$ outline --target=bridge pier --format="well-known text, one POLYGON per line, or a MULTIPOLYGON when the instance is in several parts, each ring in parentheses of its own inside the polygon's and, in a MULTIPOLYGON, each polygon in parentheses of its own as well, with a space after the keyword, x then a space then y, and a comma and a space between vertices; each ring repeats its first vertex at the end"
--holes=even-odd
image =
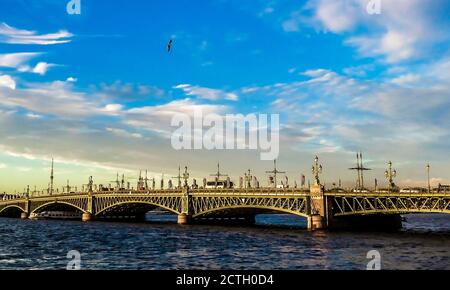
POLYGON ((88 213, 83 213, 82 217, 82 221, 85 222, 91 221, 93 218, 92 214, 88 213))
POLYGON ((313 215, 308 217, 308 224, 307 229, 310 231, 325 229, 326 229, 326 222, 324 218, 322 216, 318 215, 313 215))
POLYGON ((178 216, 178 224, 182 225, 186 225, 190 224, 191 220, 192 220, 191 216, 188 215, 184 213, 179 215, 178 216))
POLYGON ((24 212, 22 213, 21 214, 21 219, 28 219, 29 216, 28 213, 24 212))
POLYGON ((311 210, 308 219, 308 225, 307 227, 310 231, 326 229, 328 227, 329 209, 327 205, 326 198, 324 194, 324 187, 318 183, 311 186, 310 191, 311 196, 310 199, 310 206, 311 210))

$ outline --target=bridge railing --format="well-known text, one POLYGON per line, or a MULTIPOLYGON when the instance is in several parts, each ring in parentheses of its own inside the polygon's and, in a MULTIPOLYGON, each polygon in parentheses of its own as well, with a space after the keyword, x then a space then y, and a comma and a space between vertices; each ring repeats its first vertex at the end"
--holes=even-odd
POLYGON ((279 189, 271 188, 225 188, 227 189, 221 188, 215 189, 198 189, 189 191, 194 195, 207 195, 214 194, 221 195, 219 194, 234 195, 256 195, 254 194, 261 195, 299 195, 297 194, 305 195, 309 194, 309 191, 296 188, 277 188, 279 189))
MULTIPOLYGON (((189 193, 196 195, 226 194, 227 195, 250 195, 254 194, 263 195, 308 195, 310 190, 303 188, 275 188, 261 187, 259 188, 209 188, 205 189, 201 188, 195 189, 189 189, 189 193)), ((325 191, 325 195, 334 196, 342 195, 349 196, 385 196, 389 195, 396 196, 435 196, 450 195, 450 189, 440 190, 434 190, 431 192, 416 192, 412 191, 408 192, 400 191, 402 192, 385 190, 371 191, 357 191, 345 189, 330 189, 325 191)), ((66 193, 59 193, 51 195, 47 194, 29 194, 27 198, 27 194, 17 195, 18 194, 12 195, 5 194, 0 198, 0 202, 23 200, 29 198, 34 198, 38 199, 45 198, 72 197, 81 196, 89 194, 88 192, 68 192, 66 193)), ((177 188, 172 189, 138 190, 93 191, 92 194, 97 195, 120 194, 127 195, 140 194, 144 195, 165 194, 181 194, 184 190, 177 188)))
POLYGON ((432 193, 424 192, 399 192, 377 191, 359 192, 349 191, 329 191, 325 192, 326 197, 327 196, 381 196, 404 197, 409 197, 407 196, 416 197, 420 196, 424 197, 441 196, 445 196, 450 195, 450 191, 430 192, 432 193))

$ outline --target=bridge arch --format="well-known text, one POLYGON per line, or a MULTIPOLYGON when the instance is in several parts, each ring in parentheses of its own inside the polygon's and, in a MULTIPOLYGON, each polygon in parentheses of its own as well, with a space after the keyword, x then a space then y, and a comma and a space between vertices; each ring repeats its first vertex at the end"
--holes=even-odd
POLYGON ((236 205, 234 206, 229 206, 214 208, 198 212, 191 217, 196 218, 200 218, 205 217, 211 214, 218 213, 229 210, 231 213, 236 212, 238 215, 240 211, 246 211, 251 210, 255 215, 270 212, 285 213, 307 218, 310 216, 305 213, 282 208, 269 206, 236 205))
POLYGON ((156 208, 160 208, 168 211, 176 215, 182 214, 181 213, 174 209, 164 205, 148 201, 120 201, 122 202, 117 202, 106 207, 95 213, 96 216, 99 216, 111 211, 115 210, 114 209, 118 210, 129 207, 132 210, 139 210, 140 208, 144 208, 143 209, 141 213, 146 213, 156 208))
POLYGON ((21 207, 17 205, 8 205, 10 206, 6 206, 1 209, 0 210, 0 217, 20 217, 22 213, 25 213, 25 210, 21 207), (12 213, 13 214, 8 214, 8 213, 12 213))
POLYGON ((46 209, 50 209, 54 210, 55 207, 62 206, 62 209, 74 209, 82 213, 86 213, 87 211, 79 206, 69 202, 61 201, 51 201, 53 202, 48 202, 41 205, 40 205, 34 209, 32 211, 30 214, 39 213, 45 211, 46 209))

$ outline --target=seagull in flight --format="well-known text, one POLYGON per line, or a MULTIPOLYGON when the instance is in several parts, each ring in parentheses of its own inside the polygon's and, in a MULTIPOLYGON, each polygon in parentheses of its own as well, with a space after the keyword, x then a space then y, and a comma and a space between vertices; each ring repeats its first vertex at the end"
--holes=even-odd
POLYGON ((167 46, 168 52, 171 52, 173 40, 171 39, 168 44, 167 46))

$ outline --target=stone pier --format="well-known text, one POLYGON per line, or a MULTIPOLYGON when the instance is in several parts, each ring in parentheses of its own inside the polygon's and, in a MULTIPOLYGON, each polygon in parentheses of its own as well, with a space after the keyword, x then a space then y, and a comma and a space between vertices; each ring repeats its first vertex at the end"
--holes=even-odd
POLYGON ((91 221, 93 218, 91 214, 89 213, 83 213, 82 217, 82 221, 85 222, 91 221))
POLYGON ((178 224, 183 225, 188 225, 191 221, 191 217, 188 215, 183 213, 183 214, 178 215, 178 224))
POLYGON ((327 227, 326 224, 326 223, 323 217, 319 215, 313 215, 309 217, 308 218, 308 224, 307 228, 311 231, 324 229, 327 227))
POLYGON ((317 230, 326 229, 328 224, 327 223, 328 210, 326 205, 323 186, 319 184, 315 184, 310 187, 311 198, 310 203, 311 210, 311 214, 308 218, 308 230, 317 230))

